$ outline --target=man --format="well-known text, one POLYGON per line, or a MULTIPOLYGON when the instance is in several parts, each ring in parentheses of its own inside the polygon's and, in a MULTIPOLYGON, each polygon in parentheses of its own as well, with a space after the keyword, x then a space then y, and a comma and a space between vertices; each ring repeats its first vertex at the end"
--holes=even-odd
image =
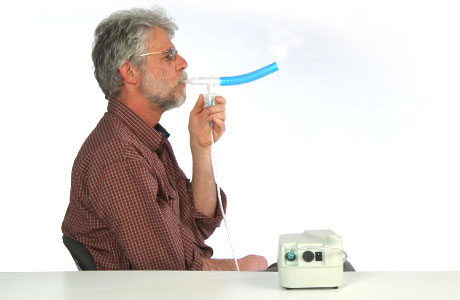
MULTIPOLYGON (((191 112, 189 121, 190 145, 193 161, 192 183, 187 179, 177 163, 170 144, 167 139, 169 135, 159 122, 164 111, 180 106, 185 100, 185 85, 187 62, 177 52, 171 40, 177 27, 159 7, 153 9, 135 9, 116 12, 100 23, 96 30, 92 54, 96 79, 109 102, 107 111, 80 149, 73 166, 70 202, 61 228, 65 235, 83 244, 93 256, 97 269, 230 270, 236 270, 233 259, 211 260, 213 252, 204 242, 221 222, 222 214, 217 208, 217 193, 211 165, 211 129, 217 142, 225 130, 225 98, 216 96, 216 105, 205 109, 203 95, 199 97, 191 112)), ((263 270, 267 268, 265 257, 250 255, 238 260, 240 270, 263 270)), ((225 207, 227 198, 220 190, 225 207)))

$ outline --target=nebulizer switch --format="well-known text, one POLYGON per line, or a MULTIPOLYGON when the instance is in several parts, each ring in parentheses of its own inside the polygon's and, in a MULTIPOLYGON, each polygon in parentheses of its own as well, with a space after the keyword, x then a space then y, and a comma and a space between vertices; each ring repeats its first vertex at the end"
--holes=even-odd
POLYGON ((323 261, 323 257, 322 252, 315 252, 315 260, 318 261, 323 261))

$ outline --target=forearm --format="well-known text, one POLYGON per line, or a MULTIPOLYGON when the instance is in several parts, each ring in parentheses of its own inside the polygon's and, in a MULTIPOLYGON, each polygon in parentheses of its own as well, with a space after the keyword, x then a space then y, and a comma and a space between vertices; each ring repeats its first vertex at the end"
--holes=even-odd
MULTIPOLYGON (((267 269, 268 265, 266 260, 263 256, 255 255, 249 255, 244 257, 237 260, 238 266, 240 271, 262 271, 267 269)), ((220 259, 202 258, 203 266, 203 271, 235 271, 237 270, 234 259, 220 259)))
POLYGON ((194 205, 197 210, 208 216, 213 217, 215 216, 217 194, 215 181, 212 167, 211 152, 210 148, 208 149, 200 149, 197 147, 192 146, 193 168, 192 182, 193 198, 194 205))
POLYGON ((203 271, 237 271, 235 263, 233 259, 220 259, 202 258, 203 264, 203 271))

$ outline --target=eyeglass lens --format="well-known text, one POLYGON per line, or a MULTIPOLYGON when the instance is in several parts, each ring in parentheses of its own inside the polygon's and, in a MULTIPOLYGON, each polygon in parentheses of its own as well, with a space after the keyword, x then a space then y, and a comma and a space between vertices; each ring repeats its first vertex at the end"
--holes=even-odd
POLYGON ((174 48, 169 48, 171 49, 167 50, 167 54, 169 59, 173 61, 176 60, 176 54, 179 52, 174 48))

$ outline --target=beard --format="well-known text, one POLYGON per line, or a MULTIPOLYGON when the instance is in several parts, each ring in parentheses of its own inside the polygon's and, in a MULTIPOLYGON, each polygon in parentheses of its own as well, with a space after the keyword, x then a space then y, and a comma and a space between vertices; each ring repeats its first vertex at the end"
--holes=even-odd
POLYGON ((181 76, 176 81, 172 87, 165 84, 166 80, 163 76, 158 79, 148 70, 142 68, 142 72, 141 93, 151 102, 157 105, 161 110, 165 111, 181 106, 185 101, 186 97, 186 93, 185 86, 181 92, 179 85, 182 81, 187 80, 188 77, 186 71, 182 72, 181 76))

